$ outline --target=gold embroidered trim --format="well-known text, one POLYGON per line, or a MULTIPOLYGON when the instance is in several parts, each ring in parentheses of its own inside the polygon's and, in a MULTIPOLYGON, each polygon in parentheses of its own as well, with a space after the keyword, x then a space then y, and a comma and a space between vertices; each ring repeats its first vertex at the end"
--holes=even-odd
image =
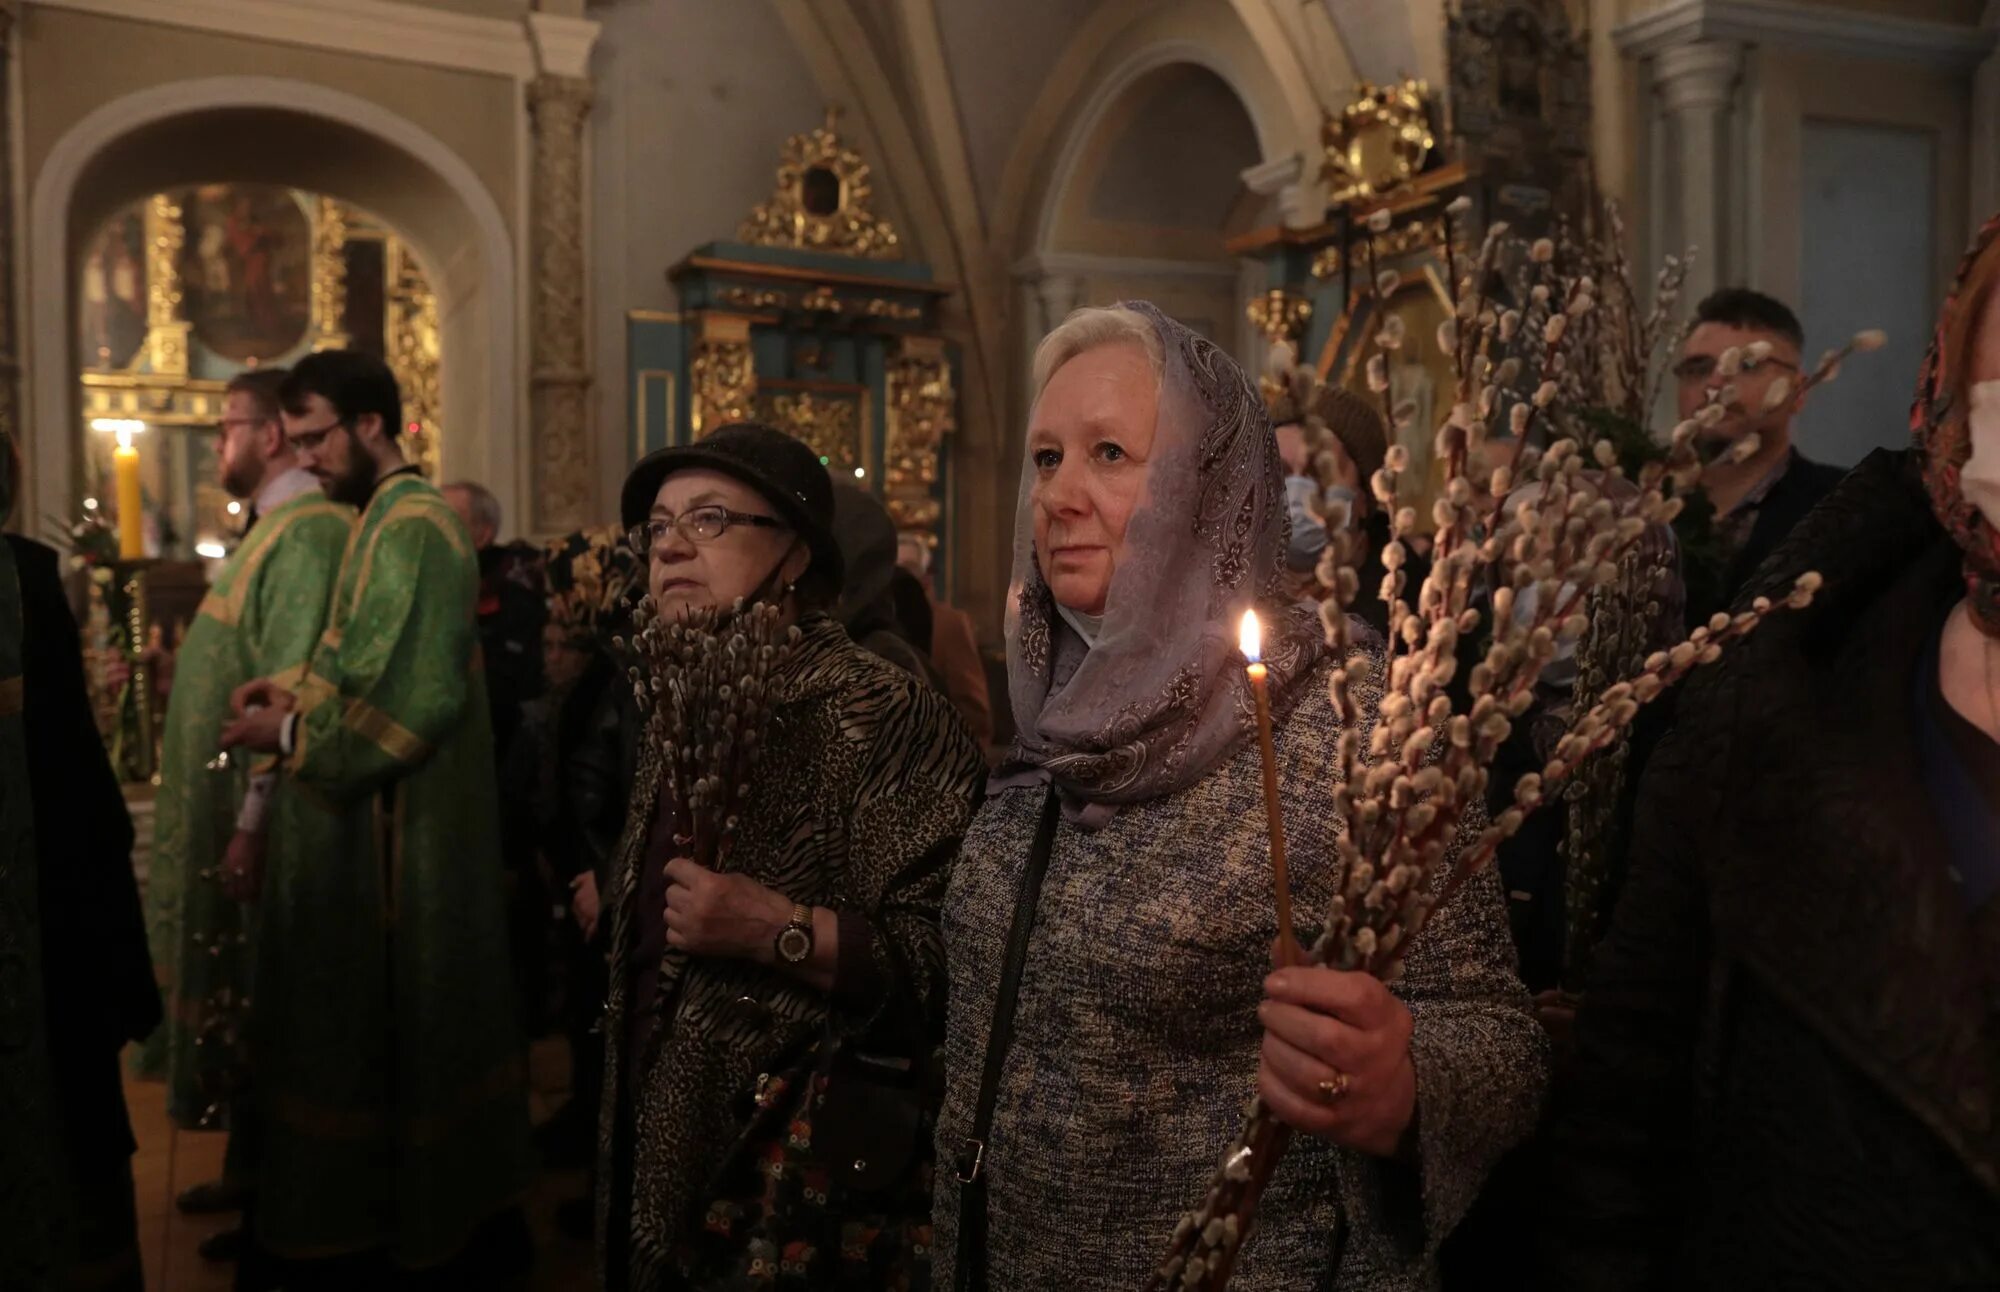
POLYGON ((372 742, 397 761, 411 763, 425 758, 431 750, 429 743, 399 723, 384 711, 357 699, 348 701, 343 725, 356 734, 372 742))

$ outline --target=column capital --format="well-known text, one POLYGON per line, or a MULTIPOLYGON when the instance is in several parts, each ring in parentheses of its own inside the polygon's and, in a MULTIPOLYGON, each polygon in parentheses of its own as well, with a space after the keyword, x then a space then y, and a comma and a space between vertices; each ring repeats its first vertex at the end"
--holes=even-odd
POLYGON ((1720 110, 1730 105, 1743 68, 1745 49, 1740 42, 1725 40, 1699 40, 1662 49, 1654 58, 1654 83, 1667 110, 1672 113, 1701 109, 1720 110))
POLYGON ((1327 221, 1328 187, 1324 179, 1312 178, 1286 185, 1278 194, 1278 204, 1282 223, 1287 227, 1297 229, 1313 228, 1327 221))
POLYGON ((1066 274, 1048 274, 1033 283, 1042 309, 1044 331, 1053 330, 1080 304, 1084 289, 1082 277, 1066 274))
POLYGON ((1276 194, 1300 179, 1304 171, 1304 159, 1300 154, 1294 153, 1288 156, 1266 161, 1240 171, 1241 181, 1253 192, 1266 197, 1276 194))

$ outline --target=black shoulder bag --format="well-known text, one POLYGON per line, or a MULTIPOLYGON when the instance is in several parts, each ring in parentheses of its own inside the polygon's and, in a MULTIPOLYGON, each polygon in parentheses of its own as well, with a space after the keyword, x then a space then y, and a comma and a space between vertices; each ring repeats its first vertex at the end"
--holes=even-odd
POLYGON ((958 1148, 953 1165, 960 1188, 956 1270, 953 1285, 957 1292, 986 1292, 987 1197, 984 1159, 998 1095, 1001 1071, 1012 1044, 1020 983, 1041 889, 1060 817, 1060 798, 1052 786, 1045 801, 1015 907, 993 1013, 970 1134, 958 1148))

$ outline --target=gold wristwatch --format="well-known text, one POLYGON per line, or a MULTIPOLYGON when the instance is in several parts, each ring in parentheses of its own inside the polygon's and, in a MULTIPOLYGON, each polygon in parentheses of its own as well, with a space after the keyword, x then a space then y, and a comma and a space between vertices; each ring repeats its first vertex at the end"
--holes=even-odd
POLYGON ((795 965, 804 963, 810 958, 814 944, 814 933, 811 907, 803 904, 794 904, 790 922, 780 931, 775 940, 775 952, 782 962, 795 965))

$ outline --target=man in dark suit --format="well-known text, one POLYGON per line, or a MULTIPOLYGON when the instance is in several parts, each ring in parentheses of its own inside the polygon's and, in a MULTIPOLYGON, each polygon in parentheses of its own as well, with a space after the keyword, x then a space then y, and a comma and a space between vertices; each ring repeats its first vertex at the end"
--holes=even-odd
POLYGON ((1793 424, 1801 404, 1803 330, 1794 312, 1779 300, 1746 288, 1730 287, 1714 292, 1697 305, 1693 326, 1674 368, 1681 418, 1692 418, 1725 386, 1735 387, 1729 413, 1702 434, 1719 456, 1703 474, 1701 488, 1714 508, 1715 526, 1722 548, 1719 571, 1689 571, 1689 624, 1700 624, 1730 604, 1756 571, 1792 530, 1846 474, 1844 469, 1808 460, 1794 446, 1793 424), (1770 353, 1733 374, 1723 371, 1722 355, 1733 348, 1747 355, 1761 341, 1770 353), (1758 448, 1741 462, 1730 462, 1722 450, 1755 434, 1758 448), (1770 394, 1780 381, 1789 393, 1770 394))

